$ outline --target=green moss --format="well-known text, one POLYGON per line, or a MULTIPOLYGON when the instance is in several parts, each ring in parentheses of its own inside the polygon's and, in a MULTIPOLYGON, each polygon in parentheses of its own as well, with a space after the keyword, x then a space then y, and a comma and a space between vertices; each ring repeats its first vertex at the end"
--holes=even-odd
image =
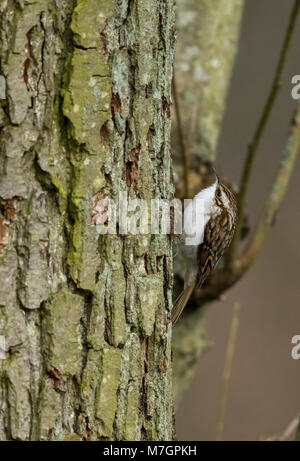
POLYGON ((89 50, 75 49, 69 67, 69 84, 64 90, 63 112, 72 124, 72 137, 80 144, 85 145, 89 153, 94 154, 99 153, 100 145, 100 128, 110 117, 111 85, 111 79, 108 74, 107 62, 100 50, 93 49, 89 50))
POLYGON ((70 122, 70 129, 69 134, 72 147, 73 181, 69 207, 71 222, 69 226, 72 245, 68 255, 68 261, 72 278, 80 288, 91 290, 95 288, 95 274, 99 265, 98 250, 98 235, 95 227, 91 223, 91 217, 94 194, 104 186, 105 182, 102 167, 105 159, 107 146, 101 140, 100 132, 101 128, 111 117, 110 107, 111 95, 111 81, 107 59, 102 50, 100 39, 100 32, 104 24, 103 5, 96 2, 79 1, 73 15, 72 27, 76 44, 87 48, 91 45, 92 49, 81 49, 75 48, 72 55, 68 57, 67 68, 64 80, 63 101, 63 112, 70 122))
POLYGON ((115 0, 102 0, 100 3, 99 0, 78 0, 73 15, 71 27, 74 35, 74 41, 76 45, 85 48, 99 47, 99 39, 100 33, 104 27, 107 18, 113 13, 115 5, 115 0))
POLYGON ((67 196, 68 192, 63 183, 58 177, 52 176, 52 182, 55 187, 60 195, 65 199, 67 199, 67 196))
POLYGON ((66 435, 65 436, 63 439, 65 441, 80 441, 82 440, 80 436, 78 434, 72 433, 70 433, 66 435))
POLYGON ((96 226, 91 224, 92 200, 92 195, 89 204, 82 200, 73 200, 72 222, 72 226, 70 227, 71 233, 72 248, 68 251, 68 263, 70 267, 70 272, 73 279, 80 288, 91 291, 95 289, 97 269, 100 263, 99 261, 98 244, 98 236, 96 226), (80 206, 76 207, 75 204, 80 206))

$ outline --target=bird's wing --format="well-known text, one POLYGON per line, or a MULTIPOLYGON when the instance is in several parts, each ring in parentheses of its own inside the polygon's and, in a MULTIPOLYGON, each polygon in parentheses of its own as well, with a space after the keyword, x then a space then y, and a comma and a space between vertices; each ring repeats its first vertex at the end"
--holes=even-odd
POLYGON ((196 256, 197 261, 195 273, 190 267, 187 271, 185 278, 185 285, 184 289, 174 303, 174 307, 172 313, 172 323, 175 325, 186 305, 196 285, 200 287, 213 268, 214 266, 215 258, 210 246, 215 235, 216 230, 212 223, 211 219, 205 226, 203 243, 199 247, 196 256))
POLYGON ((203 243, 199 246, 198 253, 197 257, 199 270, 198 275, 197 286, 200 287, 211 272, 214 268, 219 258, 216 252, 216 247, 219 239, 220 233, 220 229, 218 224, 218 220, 214 220, 210 219, 205 227, 203 243))
POLYGON ((204 243, 200 245, 198 253, 199 272, 198 273, 197 287, 200 288, 205 280, 209 275, 212 271, 216 263, 216 258, 214 253, 211 247, 204 243))
POLYGON ((185 283, 185 287, 181 294, 177 299, 174 305, 174 309, 172 315, 172 319, 173 325, 178 320, 192 293, 195 287, 200 288, 205 280, 213 270, 222 255, 224 251, 224 232, 222 232, 222 228, 224 225, 225 213, 224 211, 208 221, 204 230, 203 242, 199 245, 197 255, 196 273, 192 279, 188 280, 189 270, 187 272, 185 283))
POLYGON ((171 318, 173 326, 174 326, 179 318, 189 299, 193 291, 196 284, 195 280, 188 286, 183 290, 177 299, 174 304, 174 307, 172 312, 172 316, 171 318))

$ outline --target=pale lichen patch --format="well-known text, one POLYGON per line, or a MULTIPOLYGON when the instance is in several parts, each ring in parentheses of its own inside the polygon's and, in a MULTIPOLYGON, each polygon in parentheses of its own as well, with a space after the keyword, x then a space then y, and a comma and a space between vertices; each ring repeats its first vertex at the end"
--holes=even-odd
POLYGON ((154 326, 157 307, 160 303, 159 301, 163 299, 163 287, 161 279, 155 276, 147 277, 140 277, 138 285, 138 293, 139 301, 141 309, 142 327, 145 336, 152 336, 154 326))
POLYGON ((44 325, 47 342, 47 368, 50 370, 54 368, 65 378, 68 376, 74 376, 81 370, 81 345, 78 341, 78 326, 83 313, 84 300, 81 296, 66 290, 57 293, 46 307, 45 325, 44 325))

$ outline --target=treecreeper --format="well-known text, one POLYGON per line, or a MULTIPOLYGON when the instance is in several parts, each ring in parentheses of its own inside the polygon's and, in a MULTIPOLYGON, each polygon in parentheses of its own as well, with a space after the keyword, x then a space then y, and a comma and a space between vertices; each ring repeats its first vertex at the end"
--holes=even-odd
POLYGON ((230 187, 221 182, 215 171, 213 171, 213 177, 210 185, 204 188, 193 198, 184 211, 184 228, 180 242, 180 251, 184 258, 187 267, 184 279, 184 287, 181 293, 175 302, 172 314, 172 321, 173 325, 177 322, 189 299, 195 288, 200 288, 207 277, 212 272, 230 244, 234 234, 237 218, 237 203, 235 195, 230 187), (194 225, 197 220, 196 214, 200 210, 203 214, 196 230, 194 225), (196 244, 190 243, 190 238, 191 234, 196 244), (201 208, 198 206, 201 202, 201 208))

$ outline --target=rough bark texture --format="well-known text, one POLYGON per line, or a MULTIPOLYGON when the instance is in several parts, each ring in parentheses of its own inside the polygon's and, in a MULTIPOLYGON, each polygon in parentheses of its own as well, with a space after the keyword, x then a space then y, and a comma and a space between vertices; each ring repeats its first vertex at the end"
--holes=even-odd
POLYGON ((0 52, 0 137, 1 158, 0 273, 0 335, 5 341, 5 359, 0 359, 0 440, 109 440, 171 439, 173 435, 170 360, 171 327, 167 322, 172 300, 172 256, 170 240, 165 236, 98 236, 94 223, 98 200, 105 195, 115 199, 120 189, 133 198, 171 198, 173 191, 170 161, 170 93, 174 47, 174 0, 2 0, 0 6, 1 33, 0 52))
MULTIPOLYGON (((191 170, 189 174, 190 190, 196 193, 199 189, 201 182, 200 158, 214 161, 216 156, 217 144, 224 112, 228 90, 237 49, 244 2, 240 0, 178 0, 177 16, 178 28, 178 41, 175 66, 176 84, 181 111, 185 141, 191 164, 197 171, 191 170)), ((203 307, 182 318, 177 324, 173 334, 173 345, 174 363, 173 367, 175 400, 178 404, 184 390, 188 388, 195 371, 198 360, 209 347, 205 332, 205 311, 203 307)), ((177 162, 182 162, 181 158, 180 145, 175 142, 173 150, 177 158, 177 162)), ((175 272, 183 277, 183 266, 177 259, 175 272)), ((176 120, 173 126, 173 139, 176 139, 177 127, 176 120)))

